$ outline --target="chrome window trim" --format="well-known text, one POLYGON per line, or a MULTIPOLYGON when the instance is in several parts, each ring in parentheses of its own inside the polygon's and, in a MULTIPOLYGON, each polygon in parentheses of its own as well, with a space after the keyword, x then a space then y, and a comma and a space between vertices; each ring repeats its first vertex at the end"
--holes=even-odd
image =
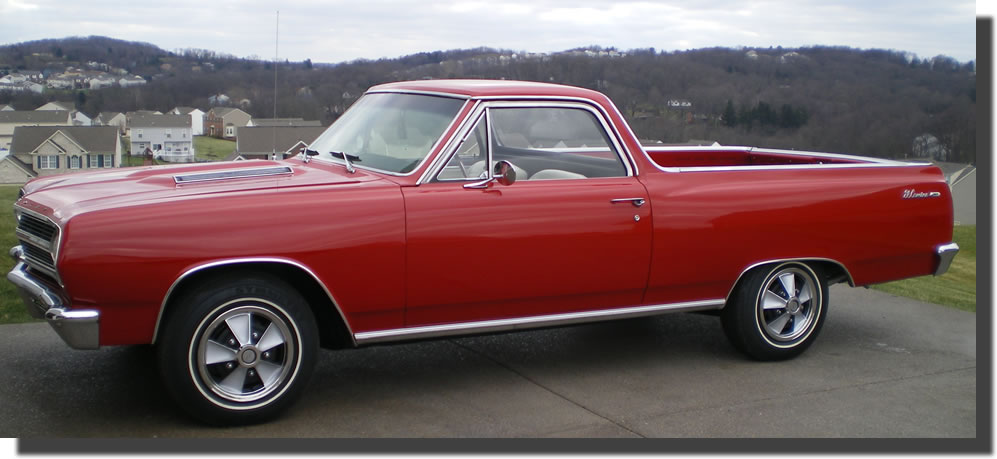
POLYGON ((398 89, 372 89, 364 93, 367 94, 378 94, 382 93, 389 94, 409 94, 426 95, 444 97, 467 100, 471 99, 471 96, 467 95, 444 92, 420 90, 398 89))
MULTIPOLYGON (((561 97, 554 97, 544 100, 539 100, 535 97, 528 97, 523 100, 512 97, 497 97, 493 98, 480 98, 483 102, 477 106, 470 116, 477 120, 480 115, 480 111, 490 112, 492 108, 502 109, 507 108, 564 108, 585 110, 592 114, 603 129, 610 142, 626 171, 625 177, 633 177, 637 175, 636 164, 632 162, 624 143, 619 141, 612 124, 608 122, 608 118, 598 105, 588 99, 561 97)), ((458 149, 455 145, 451 144, 438 155, 439 161, 435 161, 417 183, 417 185, 430 182, 436 178, 458 149)), ((453 137, 462 140, 469 134, 470 126, 462 126, 461 135, 453 137)), ((488 146, 489 161, 491 159, 491 146, 488 146)), ((456 181, 451 179, 441 181, 448 182, 456 181)), ((491 121, 489 117, 489 126, 491 121)))
MULTIPOLYGON (((567 96, 486 96, 478 98, 483 101, 502 100, 525 100, 548 101, 569 101, 581 103, 591 106, 602 113, 604 121, 612 118, 609 113, 603 105, 591 99, 583 97, 567 96)), ((623 140, 623 137, 614 122, 607 125, 612 129, 609 132, 615 135, 617 143, 623 146, 621 152, 625 152, 626 157, 623 162, 629 162, 633 169, 632 176, 639 176, 639 169, 633 153, 623 140)), ((633 140, 637 140, 636 136, 612 100, 606 97, 609 108, 622 120, 624 120, 624 125, 633 140)))
POLYGON ((451 155, 451 151, 456 151, 459 147, 460 140, 466 137, 482 115, 484 109, 481 100, 469 99, 469 102, 473 102, 473 105, 467 116, 462 121, 458 128, 444 146, 434 158, 417 181, 416 186, 433 180, 429 177, 435 177, 440 172, 433 172, 437 169, 442 170, 451 155))
MULTIPOLYGON (((15 235, 19 236, 20 231, 16 228, 19 226, 20 220, 17 213, 26 213, 40 219, 46 220, 52 224, 57 230, 56 238, 51 242, 51 247, 48 248, 52 255, 54 271, 43 267, 28 264, 28 266, 37 269, 48 274, 52 275, 61 288, 65 289, 65 286, 58 272, 58 264, 62 238, 63 234, 63 228, 52 219, 42 214, 20 206, 15 203, 13 206, 15 211, 16 224, 15 229, 15 235)), ((27 241, 40 248, 45 249, 45 248, 32 239, 27 241)), ((27 260, 26 255, 21 258, 27 260)), ((19 238, 19 243, 22 242, 19 238)))
POLYGON ((649 305, 569 313, 553 314, 515 318, 478 321, 448 324, 413 327, 356 333, 353 340, 359 345, 396 341, 505 331, 618 319, 654 315, 672 312, 686 312, 717 309, 721 309, 726 302, 722 298, 678 303, 649 305))
MULTIPOLYGON (((456 114, 419 163, 408 173, 400 173, 378 169, 354 163, 353 166, 356 168, 397 177, 405 177, 413 175, 417 171, 424 166, 429 159, 446 137, 447 132, 451 130, 470 101, 469 97, 462 97, 458 95, 443 93, 435 93, 415 91, 403 91, 386 90, 382 91, 369 91, 364 94, 377 94, 382 93, 427 95, 465 100, 464 104, 458 109, 456 114)), ((315 156, 310 159, 337 165, 344 165, 346 164, 332 158, 324 158, 320 156, 315 156)), ((447 143, 452 139, 452 135, 450 139, 446 139, 447 143)), ((303 156, 300 152, 297 156, 303 156)))
POLYGON ((732 285, 726 297, 728 301, 733 294, 735 289, 745 274, 754 269, 762 265, 790 262, 797 262, 804 263, 808 261, 829 262, 835 264, 843 270, 850 286, 855 287, 856 285, 850 272, 844 264, 834 259, 819 257, 802 257, 798 258, 784 258, 767 260, 755 263, 742 270, 738 277, 732 285))
POLYGON ((716 147, 704 146, 651 146, 642 148, 649 162, 663 172, 696 172, 731 171, 786 170, 870 168, 885 167, 922 167, 932 165, 925 162, 906 162, 887 159, 844 154, 762 148, 739 146, 720 146, 716 147), (862 161, 857 163, 841 164, 804 164, 717 166, 667 167, 659 165, 650 157, 650 153, 656 151, 724 151, 754 153, 767 153, 791 155, 805 157, 814 157, 855 161, 862 161))
MULTIPOLYGON (((175 279, 167 291, 162 301, 157 318, 151 344, 156 344, 165 308, 175 289, 182 281, 191 275, 203 270, 220 266, 253 263, 268 263, 289 265, 301 269, 310 275, 323 289, 342 320, 351 339, 354 335, 350 325, 337 301, 326 285, 315 272, 300 262, 283 258, 271 257, 246 257, 212 261, 200 264, 188 269, 175 279)), ((354 340, 352 345, 357 346, 354 340)))
MULTIPOLYGON (((487 127, 489 121, 488 116, 488 112, 483 110, 475 110, 477 117, 467 127, 466 132, 461 128, 462 135, 455 135, 456 142, 452 142, 454 153, 444 155, 447 159, 443 161, 438 173, 429 181, 446 182, 454 182, 477 181, 482 179, 477 177, 457 178, 440 179, 438 175, 442 174, 450 160, 454 157, 466 141, 473 133, 479 122, 484 120, 486 124, 486 130, 485 134, 486 140, 486 158, 489 163, 491 159, 490 142, 490 133, 487 127)), ((437 163, 435 160, 431 168, 435 167, 437 163)), ((487 171, 490 177, 493 172, 487 171)), ((446 147, 450 149, 451 145, 446 147)))

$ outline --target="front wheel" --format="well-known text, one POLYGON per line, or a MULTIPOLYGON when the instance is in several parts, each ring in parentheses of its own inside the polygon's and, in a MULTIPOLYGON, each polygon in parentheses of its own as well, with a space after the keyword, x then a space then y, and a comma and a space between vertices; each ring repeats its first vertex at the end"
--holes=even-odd
POLYGON ((182 407, 201 420, 216 424, 240 424, 260 422, 270 419, 293 402, 300 394, 314 366, 318 349, 318 332, 312 312, 298 293, 278 279, 261 274, 219 281, 208 288, 197 288, 180 298, 164 325, 159 350, 160 369, 169 390, 182 407))
POLYGON ((780 360, 795 357, 808 348, 816 338, 826 317, 827 291, 826 281, 811 267, 801 262, 790 262, 756 268, 744 276, 721 314, 724 331, 734 346, 751 357, 761 360, 780 360))

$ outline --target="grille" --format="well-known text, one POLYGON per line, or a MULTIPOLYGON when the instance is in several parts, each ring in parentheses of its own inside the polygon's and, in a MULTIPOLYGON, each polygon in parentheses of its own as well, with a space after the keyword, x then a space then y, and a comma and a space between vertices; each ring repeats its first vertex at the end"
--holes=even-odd
POLYGON ((54 241, 56 235, 58 230, 53 224, 47 221, 26 213, 21 215, 18 228, 26 232, 50 243, 54 241))
POLYGON ((57 249, 59 229, 55 224, 43 218, 25 212, 21 212, 17 228, 17 234, 21 244, 25 260, 28 265, 52 276, 58 278, 55 262, 55 250, 57 249))

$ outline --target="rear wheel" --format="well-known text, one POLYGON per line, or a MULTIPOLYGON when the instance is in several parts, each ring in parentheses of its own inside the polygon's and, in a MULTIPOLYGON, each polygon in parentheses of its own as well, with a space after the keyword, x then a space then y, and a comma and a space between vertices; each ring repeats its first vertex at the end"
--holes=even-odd
POLYGON ((318 349, 318 331, 311 311, 301 296, 285 283, 276 278, 259 274, 237 278, 227 278, 207 288, 198 288, 181 297, 164 324, 158 351, 161 371, 171 393, 184 408, 196 417, 209 423, 234 424, 261 422, 272 418, 292 403, 299 396, 311 373, 318 349))
POLYGON ((759 267, 746 274, 721 314, 724 331, 735 347, 752 357, 761 360, 779 360, 795 357, 808 348, 816 338, 826 317, 827 291, 826 281, 808 265, 800 262, 789 262, 759 267))

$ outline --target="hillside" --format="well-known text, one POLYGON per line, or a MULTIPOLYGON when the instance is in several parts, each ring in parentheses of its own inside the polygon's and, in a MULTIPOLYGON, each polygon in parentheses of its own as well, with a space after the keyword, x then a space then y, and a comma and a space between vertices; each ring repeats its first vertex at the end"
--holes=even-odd
MULTIPOLYGON (((671 52, 591 47, 550 54, 536 54, 484 48, 428 52, 398 58, 330 64, 281 62, 278 69, 278 116, 317 119, 329 124, 370 85, 391 81, 426 78, 498 78, 547 81, 591 88, 608 93, 632 124, 640 138, 668 143, 703 141, 794 149, 811 149, 884 157, 907 157, 917 150, 953 161, 975 162, 975 66, 943 56, 923 60, 904 52, 833 47, 732 49, 718 48, 671 52)), ((43 95, 0 92, 0 104, 11 103, 18 109, 30 109, 50 100, 72 100, 86 113, 143 109, 168 110, 179 105, 207 108, 210 95, 224 94, 256 117, 273 117, 273 62, 239 58, 204 50, 165 51, 149 44, 127 42, 101 37, 38 41, 0 47, 0 75, 25 69, 51 73, 95 61, 145 78, 149 84, 132 88, 113 87, 97 90, 47 90, 43 95)))

